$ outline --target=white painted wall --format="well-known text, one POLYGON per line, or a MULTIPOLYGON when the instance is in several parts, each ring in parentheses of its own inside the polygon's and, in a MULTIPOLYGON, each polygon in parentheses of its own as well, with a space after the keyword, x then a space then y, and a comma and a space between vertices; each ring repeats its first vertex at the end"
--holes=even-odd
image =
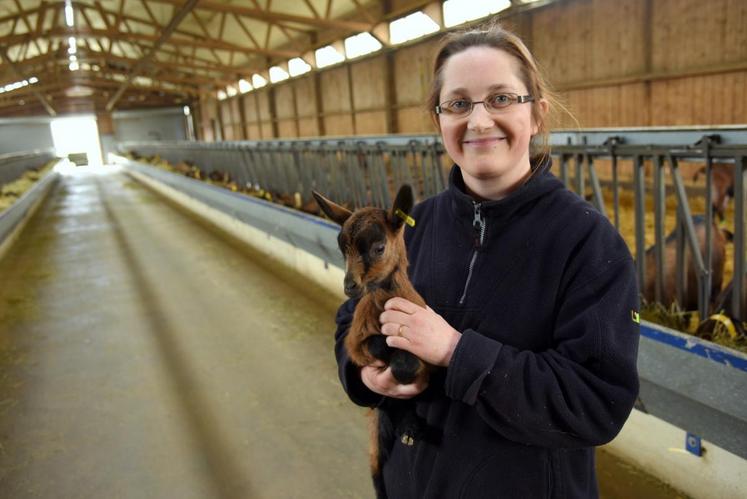
POLYGON ((51 118, 39 117, 37 118, 14 118, 0 119, 0 154, 29 151, 40 149, 49 149, 53 148, 53 142, 50 127, 51 118))

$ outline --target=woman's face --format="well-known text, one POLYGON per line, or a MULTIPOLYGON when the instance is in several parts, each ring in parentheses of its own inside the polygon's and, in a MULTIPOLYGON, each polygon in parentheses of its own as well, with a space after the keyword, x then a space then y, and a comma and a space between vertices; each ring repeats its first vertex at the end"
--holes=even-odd
MULTIPOLYGON (((438 114, 441 134, 447 153, 460 167, 467 187, 473 195, 485 199, 500 199, 517 187, 530 172, 529 151, 530 138, 537 133, 537 126, 532 117, 532 103, 514 103, 504 109, 488 112, 482 104, 475 104, 472 112, 465 116, 438 114)), ((456 99, 480 101, 496 93, 527 95, 529 91, 519 77, 520 62, 503 50, 487 47, 473 47, 449 57, 442 69, 443 84, 439 98, 440 103, 456 99)))

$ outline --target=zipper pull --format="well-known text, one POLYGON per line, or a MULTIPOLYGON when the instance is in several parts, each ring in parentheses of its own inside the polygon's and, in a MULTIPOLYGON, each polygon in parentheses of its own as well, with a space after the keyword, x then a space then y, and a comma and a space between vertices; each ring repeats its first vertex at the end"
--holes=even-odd
POLYGON ((473 227, 476 233, 475 243, 475 247, 479 247, 483 244, 484 228, 484 220, 482 216, 481 209, 481 204, 473 202, 474 208, 474 212, 473 227))

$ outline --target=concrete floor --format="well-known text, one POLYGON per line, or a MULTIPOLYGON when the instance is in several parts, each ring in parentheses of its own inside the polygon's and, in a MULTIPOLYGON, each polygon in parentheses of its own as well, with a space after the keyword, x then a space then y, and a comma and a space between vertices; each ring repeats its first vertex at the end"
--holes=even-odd
POLYGON ((293 287, 294 276, 272 269, 240 247, 195 222, 119 172, 104 174, 84 172, 64 177, 0 265, 0 498, 322 498, 371 496, 366 454, 367 438, 364 412, 350 404, 339 386, 332 350, 335 304, 319 300, 325 293, 293 287))

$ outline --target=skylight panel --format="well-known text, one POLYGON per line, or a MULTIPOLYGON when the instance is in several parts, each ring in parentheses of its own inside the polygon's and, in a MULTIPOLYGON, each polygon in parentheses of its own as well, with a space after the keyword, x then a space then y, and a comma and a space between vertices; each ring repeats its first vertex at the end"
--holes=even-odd
POLYGON ((362 56, 366 54, 374 52, 382 48, 382 44, 368 32, 364 32, 347 38, 344 41, 346 56, 349 58, 353 58, 362 56))
POLYGON ((333 47, 334 46, 329 45, 318 49, 315 52, 315 57, 317 65, 320 68, 336 64, 345 61, 345 56, 339 52, 333 47))
POLYGON ((491 2, 487 2, 483 0, 446 0, 443 5, 444 26, 451 27, 473 20, 488 16, 509 8, 511 4, 510 0, 500 0, 491 2))
POLYGON ((0 85, 0 93, 8 92, 22 88, 38 82, 38 77, 33 76, 26 80, 17 81, 12 83, 7 84, 3 86, 0 85))
POLYGON ((296 57, 288 61, 288 64, 290 76, 294 77, 308 72, 312 69, 310 65, 305 62, 302 58, 296 57))
POLYGON ((227 95, 225 91, 224 90, 220 90, 218 91, 217 92, 217 96, 218 100, 225 100, 227 97, 227 95))
POLYGON ((69 47, 68 50, 68 54, 76 54, 77 50, 77 45, 75 37, 69 37, 68 40, 69 47))
POLYGON ((419 11, 391 22, 389 26, 390 30, 390 39, 392 44, 398 44, 424 36, 431 33, 437 32, 440 28, 438 24, 431 18, 421 11, 419 11))
POLYGON ((255 73, 252 77, 252 85, 255 89, 263 87, 267 84, 267 80, 260 75, 255 73))
POLYGON ((226 93, 228 97, 232 97, 238 94, 238 92, 235 86, 230 85, 226 87, 226 93))
POLYGON ((248 92, 252 90, 253 88, 251 84, 246 80, 241 78, 238 82, 238 84, 239 92, 243 94, 248 92))
POLYGON ((76 61, 72 61, 74 62, 70 62, 69 66, 69 70, 72 71, 77 71, 79 68, 79 63, 76 61))
POLYGON ((288 73, 284 70, 278 66, 273 66, 269 68, 269 73, 270 81, 273 83, 286 80, 290 77, 288 73))

